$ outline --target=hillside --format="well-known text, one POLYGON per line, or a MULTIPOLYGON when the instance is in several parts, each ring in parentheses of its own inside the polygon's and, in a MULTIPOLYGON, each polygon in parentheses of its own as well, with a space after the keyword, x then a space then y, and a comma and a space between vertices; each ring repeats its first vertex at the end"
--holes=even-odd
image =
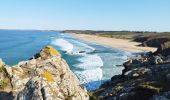
POLYGON ((83 30, 85 31, 81 30, 66 30, 62 32, 72 33, 81 34, 87 34, 100 36, 105 37, 112 38, 125 39, 129 39, 136 42, 142 42, 142 45, 140 46, 158 47, 161 46, 159 45, 164 43, 170 41, 170 32, 149 32, 133 31, 99 31, 83 30))

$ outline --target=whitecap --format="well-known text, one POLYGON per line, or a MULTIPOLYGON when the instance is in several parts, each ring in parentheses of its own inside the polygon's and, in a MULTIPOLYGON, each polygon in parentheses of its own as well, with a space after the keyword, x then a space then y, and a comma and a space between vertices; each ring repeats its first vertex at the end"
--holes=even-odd
POLYGON ((84 51, 86 52, 84 53, 89 53, 94 51, 96 49, 92 47, 87 44, 74 40, 70 40, 70 43, 71 41, 74 45, 75 46, 73 51, 75 52, 72 52, 76 55, 80 55, 83 54, 79 52, 84 51))
POLYGON ((74 72, 78 78, 81 84, 83 84, 94 81, 98 81, 102 79, 103 75, 102 70, 101 68, 97 68, 95 69, 80 71, 76 71, 74 72))
POLYGON ((67 53, 71 53, 73 49, 73 44, 72 44, 66 40, 61 38, 60 39, 56 39, 51 42, 51 44, 59 47, 59 49, 63 50, 61 51, 66 51, 67 53))
POLYGON ((72 65, 74 66, 74 67, 82 69, 88 69, 86 70, 91 69, 95 69, 99 67, 103 66, 103 62, 101 58, 101 57, 96 54, 92 55, 87 54, 77 59, 80 63, 72 65))

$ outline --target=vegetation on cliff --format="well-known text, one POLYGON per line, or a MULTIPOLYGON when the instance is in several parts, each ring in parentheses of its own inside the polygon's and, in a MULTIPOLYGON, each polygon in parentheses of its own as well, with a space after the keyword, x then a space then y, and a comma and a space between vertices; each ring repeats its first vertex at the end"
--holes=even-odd
POLYGON ((84 34, 87 34, 100 36, 112 38, 125 39, 129 39, 133 41, 139 42, 143 43, 140 46, 158 47, 162 44, 166 42, 170 41, 170 32, 156 32, 140 31, 99 31, 83 30, 65 30, 67 31, 63 31, 69 33, 84 34))

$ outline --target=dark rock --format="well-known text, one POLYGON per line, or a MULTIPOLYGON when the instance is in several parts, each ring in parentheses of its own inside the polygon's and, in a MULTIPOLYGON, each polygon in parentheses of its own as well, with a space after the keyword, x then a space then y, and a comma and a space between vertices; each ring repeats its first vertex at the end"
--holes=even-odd
POLYGON ((151 38, 146 41, 143 42, 143 46, 156 47, 158 47, 162 44, 168 41, 170 41, 170 39, 166 37, 164 38, 151 38))
POLYGON ((170 74, 169 76, 170 70, 170 62, 168 62, 170 59, 170 57, 166 56, 168 57, 157 55, 150 54, 148 55, 143 55, 140 57, 132 58, 128 61, 123 64, 124 66, 124 70, 123 70, 121 75, 117 75, 112 77, 110 81, 107 82, 94 92, 94 95, 98 98, 96 99, 105 100, 156 100, 169 98, 167 95, 170 94, 168 91, 170 91, 170 85, 169 87, 170 81, 170 74))
POLYGON ((166 42, 162 44, 161 44, 156 52, 156 54, 160 54, 164 56, 166 56, 170 55, 170 42, 166 42))
POLYGON ((85 53, 87 51, 79 51, 79 53, 85 53))
POLYGON ((146 36, 139 36, 135 38, 134 41, 139 42, 144 42, 148 40, 150 38, 146 36))
POLYGON ((166 75, 166 78, 169 83, 170 81, 170 73, 166 75))

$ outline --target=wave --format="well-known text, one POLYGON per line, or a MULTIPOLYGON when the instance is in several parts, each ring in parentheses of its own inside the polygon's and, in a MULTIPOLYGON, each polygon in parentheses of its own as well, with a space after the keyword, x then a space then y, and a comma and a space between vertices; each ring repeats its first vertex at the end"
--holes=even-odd
POLYGON ((87 70, 90 69, 95 69, 100 67, 103 66, 103 62, 100 56, 96 55, 98 54, 90 55, 87 54, 77 59, 80 63, 72 65, 74 66, 74 67, 86 70, 87 68, 87 70))
POLYGON ((88 53, 95 51, 95 48, 92 47, 87 44, 81 42, 71 39, 70 42, 74 44, 74 47, 75 45, 73 52, 74 50, 73 54, 78 55, 80 55, 83 54, 79 52, 83 52, 88 53))
POLYGON ((94 50, 96 49, 84 43, 74 40, 71 40, 78 45, 85 47, 86 48, 88 48, 94 50))
POLYGON ((95 69, 80 71, 76 71, 74 72, 78 78, 81 84, 83 84, 94 81, 98 81, 102 79, 103 75, 102 70, 101 68, 97 68, 95 69))
POLYGON ((103 62, 101 58, 98 54, 88 54, 95 51, 95 48, 92 47, 87 44, 80 41, 68 38, 58 38, 60 39, 55 39, 50 43, 53 45, 57 46, 59 50, 64 51, 66 51, 68 56, 73 56, 75 55, 79 57, 75 60, 79 62, 77 63, 72 65, 72 66, 74 70, 73 71, 78 78, 81 84, 84 84, 89 82, 102 80, 103 76, 103 72, 101 68, 103 66, 103 62))
POLYGON ((61 39, 56 39, 51 42, 51 44, 56 46, 60 48, 58 49, 60 49, 67 52, 67 53, 71 53, 73 49, 73 44, 64 39, 60 38, 61 39))

